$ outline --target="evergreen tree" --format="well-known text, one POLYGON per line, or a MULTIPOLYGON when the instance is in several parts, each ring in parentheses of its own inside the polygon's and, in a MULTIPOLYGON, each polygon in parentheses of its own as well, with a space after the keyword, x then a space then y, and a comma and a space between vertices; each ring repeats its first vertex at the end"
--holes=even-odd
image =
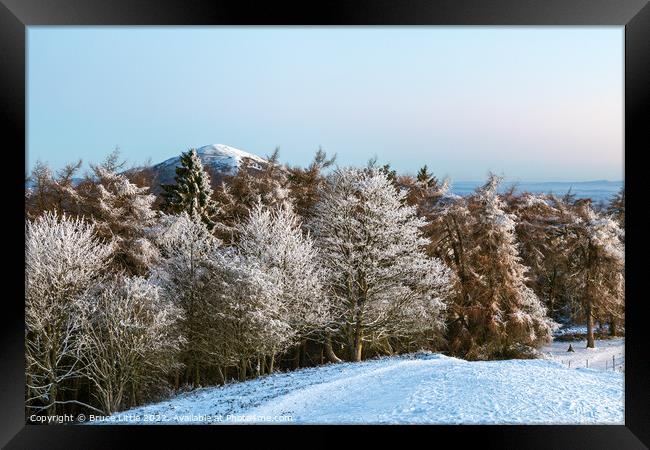
POLYGON ((176 168, 175 184, 161 186, 164 190, 163 195, 165 202, 163 207, 166 211, 174 213, 186 212, 191 217, 199 218, 211 230, 215 227, 214 217, 217 212, 217 205, 212 196, 213 192, 211 187, 209 175, 204 169, 201 161, 194 148, 182 153, 180 159, 181 166, 176 168))
POLYGON ((437 189, 441 186, 438 180, 434 175, 429 172, 427 165, 424 165, 418 172, 416 178, 417 182, 427 187, 428 188, 437 189))

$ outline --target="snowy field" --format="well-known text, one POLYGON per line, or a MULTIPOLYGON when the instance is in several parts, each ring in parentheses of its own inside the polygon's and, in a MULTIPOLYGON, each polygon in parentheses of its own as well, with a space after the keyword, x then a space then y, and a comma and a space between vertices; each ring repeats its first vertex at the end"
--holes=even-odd
POLYGON ((619 372, 582 368, 570 368, 557 361, 544 359, 471 362, 430 353, 384 358, 357 363, 344 363, 275 374, 247 382, 230 384, 224 387, 205 388, 180 395, 166 401, 112 415, 107 423, 275 423, 333 424, 337 423, 412 424, 623 424, 623 374, 619 372))

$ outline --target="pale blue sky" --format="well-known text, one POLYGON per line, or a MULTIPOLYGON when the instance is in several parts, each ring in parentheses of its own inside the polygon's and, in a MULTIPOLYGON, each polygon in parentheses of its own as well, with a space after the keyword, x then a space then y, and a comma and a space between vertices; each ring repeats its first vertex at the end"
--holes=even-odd
POLYGON ((482 180, 489 170, 520 180, 623 180, 623 27, 94 27, 28 27, 28 168, 39 158, 55 168, 78 158, 95 163, 118 145, 129 163, 159 162, 194 146, 222 143, 264 156, 279 145, 282 162, 306 165, 319 145, 329 153, 337 153, 340 165, 363 165, 374 155, 401 171, 414 172, 425 163, 438 175, 458 180, 482 180))

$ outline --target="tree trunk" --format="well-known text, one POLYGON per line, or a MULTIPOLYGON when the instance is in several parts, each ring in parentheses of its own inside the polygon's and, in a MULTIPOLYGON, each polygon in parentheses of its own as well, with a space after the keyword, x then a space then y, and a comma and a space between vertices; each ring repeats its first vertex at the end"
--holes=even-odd
POLYGON ((342 362, 342 360, 336 356, 335 352, 333 350, 331 342, 331 338, 328 336, 324 344, 324 349, 325 355, 330 363, 338 363, 342 362))
POLYGON ((354 361, 357 362, 361 361, 362 357, 362 348, 363 344, 361 340, 359 339, 358 341, 355 337, 355 348, 354 361))
POLYGON ((268 366, 268 372, 269 374, 273 373, 274 369, 275 352, 270 355, 270 358, 268 366))
POLYGON ((131 385, 131 391, 132 389, 131 396, 131 407, 133 407, 137 406, 137 402, 136 391, 137 391, 135 382, 132 382, 131 385))
POLYGON ((245 381, 246 380, 247 368, 247 361, 243 359, 240 362, 239 380, 241 381, 245 381))
POLYGON ((352 361, 357 361, 355 362, 361 361, 362 349, 362 327, 360 322, 361 318, 359 317, 355 326, 353 345, 351 349, 352 357, 351 356, 352 361))
POLYGON ((47 414, 51 416, 56 415, 57 413, 57 408, 56 399, 58 392, 57 385, 58 384, 54 383, 50 391, 50 401, 52 402, 51 406, 47 409, 47 414))
POLYGON ((300 343, 295 349, 292 365, 293 369, 298 369, 300 366, 301 346, 301 344, 300 343))
POLYGON ((595 348, 594 340, 593 327, 593 318, 592 311, 591 302, 592 301, 588 300, 587 305, 587 348, 595 348))

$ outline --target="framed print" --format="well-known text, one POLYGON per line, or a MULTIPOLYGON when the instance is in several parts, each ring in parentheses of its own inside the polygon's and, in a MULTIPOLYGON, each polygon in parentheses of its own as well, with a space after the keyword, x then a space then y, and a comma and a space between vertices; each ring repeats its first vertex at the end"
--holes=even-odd
POLYGON ((10 448, 116 448, 141 434, 166 440, 173 434, 201 434, 215 442, 253 437, 307 442, 339 435, 423 434, 424 439, 472 437, 493 448, 648 448, 648 360, 642 287, 642 149, 647 146, 650 8, 644 0, 608 1, 338 1, 301 7, 264 3, 218 2, 34 1, 1 0, 2 110, 10 139, 4 151, 9 182, 7 221, 24 240, 10 239, 3 339, 2 444, 10 448))

